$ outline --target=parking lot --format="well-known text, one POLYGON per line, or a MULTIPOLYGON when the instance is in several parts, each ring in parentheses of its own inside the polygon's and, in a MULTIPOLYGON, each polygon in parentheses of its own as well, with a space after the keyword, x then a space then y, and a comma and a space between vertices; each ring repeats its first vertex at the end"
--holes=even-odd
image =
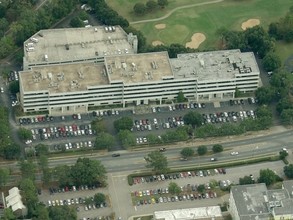
POLYGON ((59 189, 54 188, 55 193, 48 189, 44 189, 39 197, 40 201, 44 203, 47 206, 69 206, 73 207, 77 210, 78 218, 79 219, 97 218, 109 216, 113 211, 110 203, 108 190, 104 188, 99 188, 83 187, 75 190, 69 189, 59 189), (93 196, 97 193, 103 193, 108 197, 106 202, 98 205, 93 202, 91 203, 87 200, 93 200, 93 196))
MULTIPOLYGON (((67 116, 42 116, 21 118, 17 121, 24 127, 32 131, 33 139, 26 142, 29 145, 43 142, 49 145, 51 151, 69 150, 80 149, 89 149, 94 146, 95 131, 91 129, 91 121, 97 118, 103 118, 108 131, 114 135, 116 134, 113 124, 114 121, 123 116, 131 117, 133 121, 133 132, 136 138, 136 144, 148 144, 147 135, 150 134, 158 135, 158 138, 168 130, 176 129, 177 127, 184 126, 183 116, 189 111, 196 111, 203 115, 205 124, 211 123, 219 126, 224 123, 236 123, 249 118, 255 118, 255 101, 252 102, 247 99, 238 99, 223 102, 207 103, 196 103, 167 105, 158 107, 140 106, 138 108, 145 109, 144 114, 138 114, 134 109, 118 110, 99 110, 86 114, 75 114, 67 116)), ((120 149, 120 145, 117 141, 116 149, 120 149)))
POLYGON ((209 182, 213 180, 217 182, 226 182, 226 184, 233 184, 238 183, 240 177, 251 174, 256 180, 259 176, 259 170, 265 167, 269 167, 282 177, 284 172, 282 170, 284 165, 281 161, 266 163, 244 166, 246 167, 240 167, 226 168, 226 174, 220 174, 210 169, 210 175, 196 176, 196 172, 190 170, 191 176, 187 172, 180 174, 179 178, 173 179, 175 178, 156 181, 141 181, 131 186, 128 185, 126 176, 119 173, 109 175, 109 191, 112 199, 113 208, 119 216, 121 216, 126 219, 130 216, 144 214, 152 214, 154 211, 175 209, 197 207, 201 207, 222 204, 229 200, 229 194, 218 189, 210 190, 207 187, 208 196, 203 197, 199 198, 199 193, 193 187, 203 184, 206 186, 209 182), (170 182, 176 182, 183 190, 180 195, 182 200, 171 195, 165 192, 170 182), (211 199, 211 192, 216 192, 216 197, 214 193, 211 199), (191 194, 193 194, 194 199, 191 199, 191 194), (192 172, 195 172, 194 177, 192 172), (194 198, 196 194, 197 199, 194 198), (141 200, 143 203, 141 206, 141 200))

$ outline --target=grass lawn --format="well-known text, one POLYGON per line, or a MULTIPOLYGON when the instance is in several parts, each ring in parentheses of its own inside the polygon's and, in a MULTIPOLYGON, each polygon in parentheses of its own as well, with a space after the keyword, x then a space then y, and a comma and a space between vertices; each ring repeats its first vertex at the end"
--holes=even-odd
POLYGON ((285 60, 291 55, 293 54, 293 43, 277 42, 276 45, 276 52, 280 58, 282 62, 282 65, 284 65, 285 60))
POLYGON ((292 4, 291 0, 283 0, 281 1, 269 0, 239 1, 227 0, 226 1, 219 3, 197 7, 193 7, 176 11, 172 15, 165 19, 160 21, 136 24, 132 24, 146 36, 148 43, 157 40, 161 41, 165 44, 177 43, 185 45, 186 42, 190 41, 191 37, 193 33, 200 32, 205 34, 207 39, 202 45, 200 49, 211 48, 217 48, 218 37, 214 32, 221 27, 225 27, 228 29, 241 30, 241 23, 250 18, 255 18, 260 19, 262 25, 266 28, 272 22, 277 20, 281 17, 284 16, 288 9, 292 4), (159 23, 163 23, 166 24, 166 28, 158 31, 154 26, 159 23))
POLYGON ((182 6, 199 3, 205 2, 208 0, 171 0, 167 1, 169 2, 168 6, 164 9, 159 9, 155 10, 151 13, 147 13, 146 15, 142 16, 138 16, 133 13, 133 8, 136 3, 146 3, 147 1, 148 0, 143 1, 139 0, 106 0, 106 2, 109 6, 115 10, 122 16, 128 20, 129 22, 143 20, 155 18, 158 18, 168 13, 173 9, 182 6))
MULTIPOLYGON (((167 18, 160 21, 135 24, 132 25, 142 32, 147 39, 147 41, 150 45, 153 41, 159 40, 165 44, 177 43, 185 45, 185 43, 190 41, 192 35, 197 32, 205 33, 206 37, 206 41, 202 43, 199 49, 210 49, 217 48, 218 40, 219 40, 215 33, 220 27, 225 27, 228 29, 241 30, 241 24, 248 19, 253 18, 260 19, 261 25, 266 28, 271 22, 276 21, 286 13, 293 4, 291 0, 284 0, 280 1, 272 0, 249 0, 243 1, 229 0, 225 0, 222 2, 206 5, 191 7, 178 10, 173 13, 167 18), (163 23, 167 25, 165 29, 161 30, 157 30, 154 26, 159 23, 163 23)), ((133 6, 141 0, 107 0, 107 3, 115 10, 130 21, 135 21, 161 17, 165 15, 173 9, 179 6, 189 5, 208 1, 206 0, 169 0, 169 5, 164 9, 160 9, 153 13, 150 13, 142 17, 138 17, 133 14, 133 6)))

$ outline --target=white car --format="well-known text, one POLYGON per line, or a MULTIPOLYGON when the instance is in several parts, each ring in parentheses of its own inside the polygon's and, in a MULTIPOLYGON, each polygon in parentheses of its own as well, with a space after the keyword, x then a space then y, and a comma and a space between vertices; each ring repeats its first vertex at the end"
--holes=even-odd
POLYGON ((285 145, 282 149, 282 151, 284 151, 288 153, 288 150, 285 145))
POLYGON ((237 152, 231 152, 231 155, 234 156, 239 154, 239 152, 235 151, 237 152))

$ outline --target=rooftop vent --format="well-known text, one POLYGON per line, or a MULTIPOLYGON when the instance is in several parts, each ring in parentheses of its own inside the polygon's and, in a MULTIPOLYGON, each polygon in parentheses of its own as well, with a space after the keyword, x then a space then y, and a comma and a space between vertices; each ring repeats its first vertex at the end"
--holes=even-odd
POLYGON ((64 74, 65 73, 61 72, 57 74, 57 78, 59 81, 63 81, 64 79, 64 74))
POLYGON ((66 50, 67 50, 71 49, 69 48, 69 44, 66 44, 65 46, 66 50))
POLYGON ((47 78, 50 80, 54 79, 53 78, 53 76, 51 72, 48 72, 47 74, 47 78))

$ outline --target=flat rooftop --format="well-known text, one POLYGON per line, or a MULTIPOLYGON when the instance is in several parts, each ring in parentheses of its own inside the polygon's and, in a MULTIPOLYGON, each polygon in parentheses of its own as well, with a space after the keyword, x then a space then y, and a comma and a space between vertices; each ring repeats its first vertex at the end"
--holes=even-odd
POLYGON ((283 215, 281 214, 293 215, 293 200, 289 198, 291 197, 286 189, 276 189, 274 190, 268 190, 269 204, 270 208, 273 208, 275 213, 276 214, 278 214, 283 215))
POLYGON ((256 215, 260 217, 263 215, 265 216, 264 219, 269 213, 269 211, 267 205, 268 200, 267 191, 266 185, 262 183, 263 184, 258 184, 244 185, 234 186, 231 188, 238 212, 239 216, 241 216, 240 220, 241 219, 249 219, 249 216, 254 216, 256 215))
POLYGON ((121 55, 117 56, 105 57, 105 65, 107 69, 108 74, 110 83, 113 82, 122 82, 125 84, 131 84, 146 83, 150 82, 163 80, 165 78, 173 79, 174 77, 170 64, 168 54, 167 52, 157 52, 153 53, 121 55))
POLYGON ((56 62, 68 61, 96 57, 102 57, 110 55, 129 53, 134 53, 132 47, 128 40, 127 34, 124 31, 120 26, 115 26, 113 32, 113 26, 111 26, 111 30, 110 32, 107 25, 107 32, 106 30, 106 26, 95 26, 97 27, 79 28, 52 29, 42 30, 38 32, 26 41, 24 43, 24 56, 25 62, 31 63, 56 62), (27 49, 32 48, 34 49, 27 49))
POLYGON ((259 69, 255 59, 254 54, 250 52, 242 53, 238 50, 225 50, 223 51, 202 52, 198 53, 178 54, 177 58, 171 59, 171 63, 175 78, 193 78, 195 77, 202 81, 208 81, 217 79, 222 80, 235 78, 236 74, 244 74, 254 72, 259 72, 259 69))
POLYGON ((51 93, 62 93, 87 90, 88 86, 95 86, 103 84, 108 84, 108 79, 105 73, 105 69, 102 63, 96 64, 92 62, 90 63, 79 63, 58 65, 54 65, 38 67, 33 67, 29 70, 20 72, 20 80, 22 84, 24 92, 43 91, 47 90, 51 93))
POLYGON ((293 199, 293 180, 286 180, 284 181, 283 182, 283 187, 286 191, 287 190, 288 193, 291 199, 293 199))
POLYGON ((223 219, 222 216, 221 210, 219 206, 209 206, 207 207, 192 208, 184 209, 171 210, 161 211, 155 211, 154 214, 154 219, 157 220, 176 220, 180 219, 184 220, 205 219, 223 219))

